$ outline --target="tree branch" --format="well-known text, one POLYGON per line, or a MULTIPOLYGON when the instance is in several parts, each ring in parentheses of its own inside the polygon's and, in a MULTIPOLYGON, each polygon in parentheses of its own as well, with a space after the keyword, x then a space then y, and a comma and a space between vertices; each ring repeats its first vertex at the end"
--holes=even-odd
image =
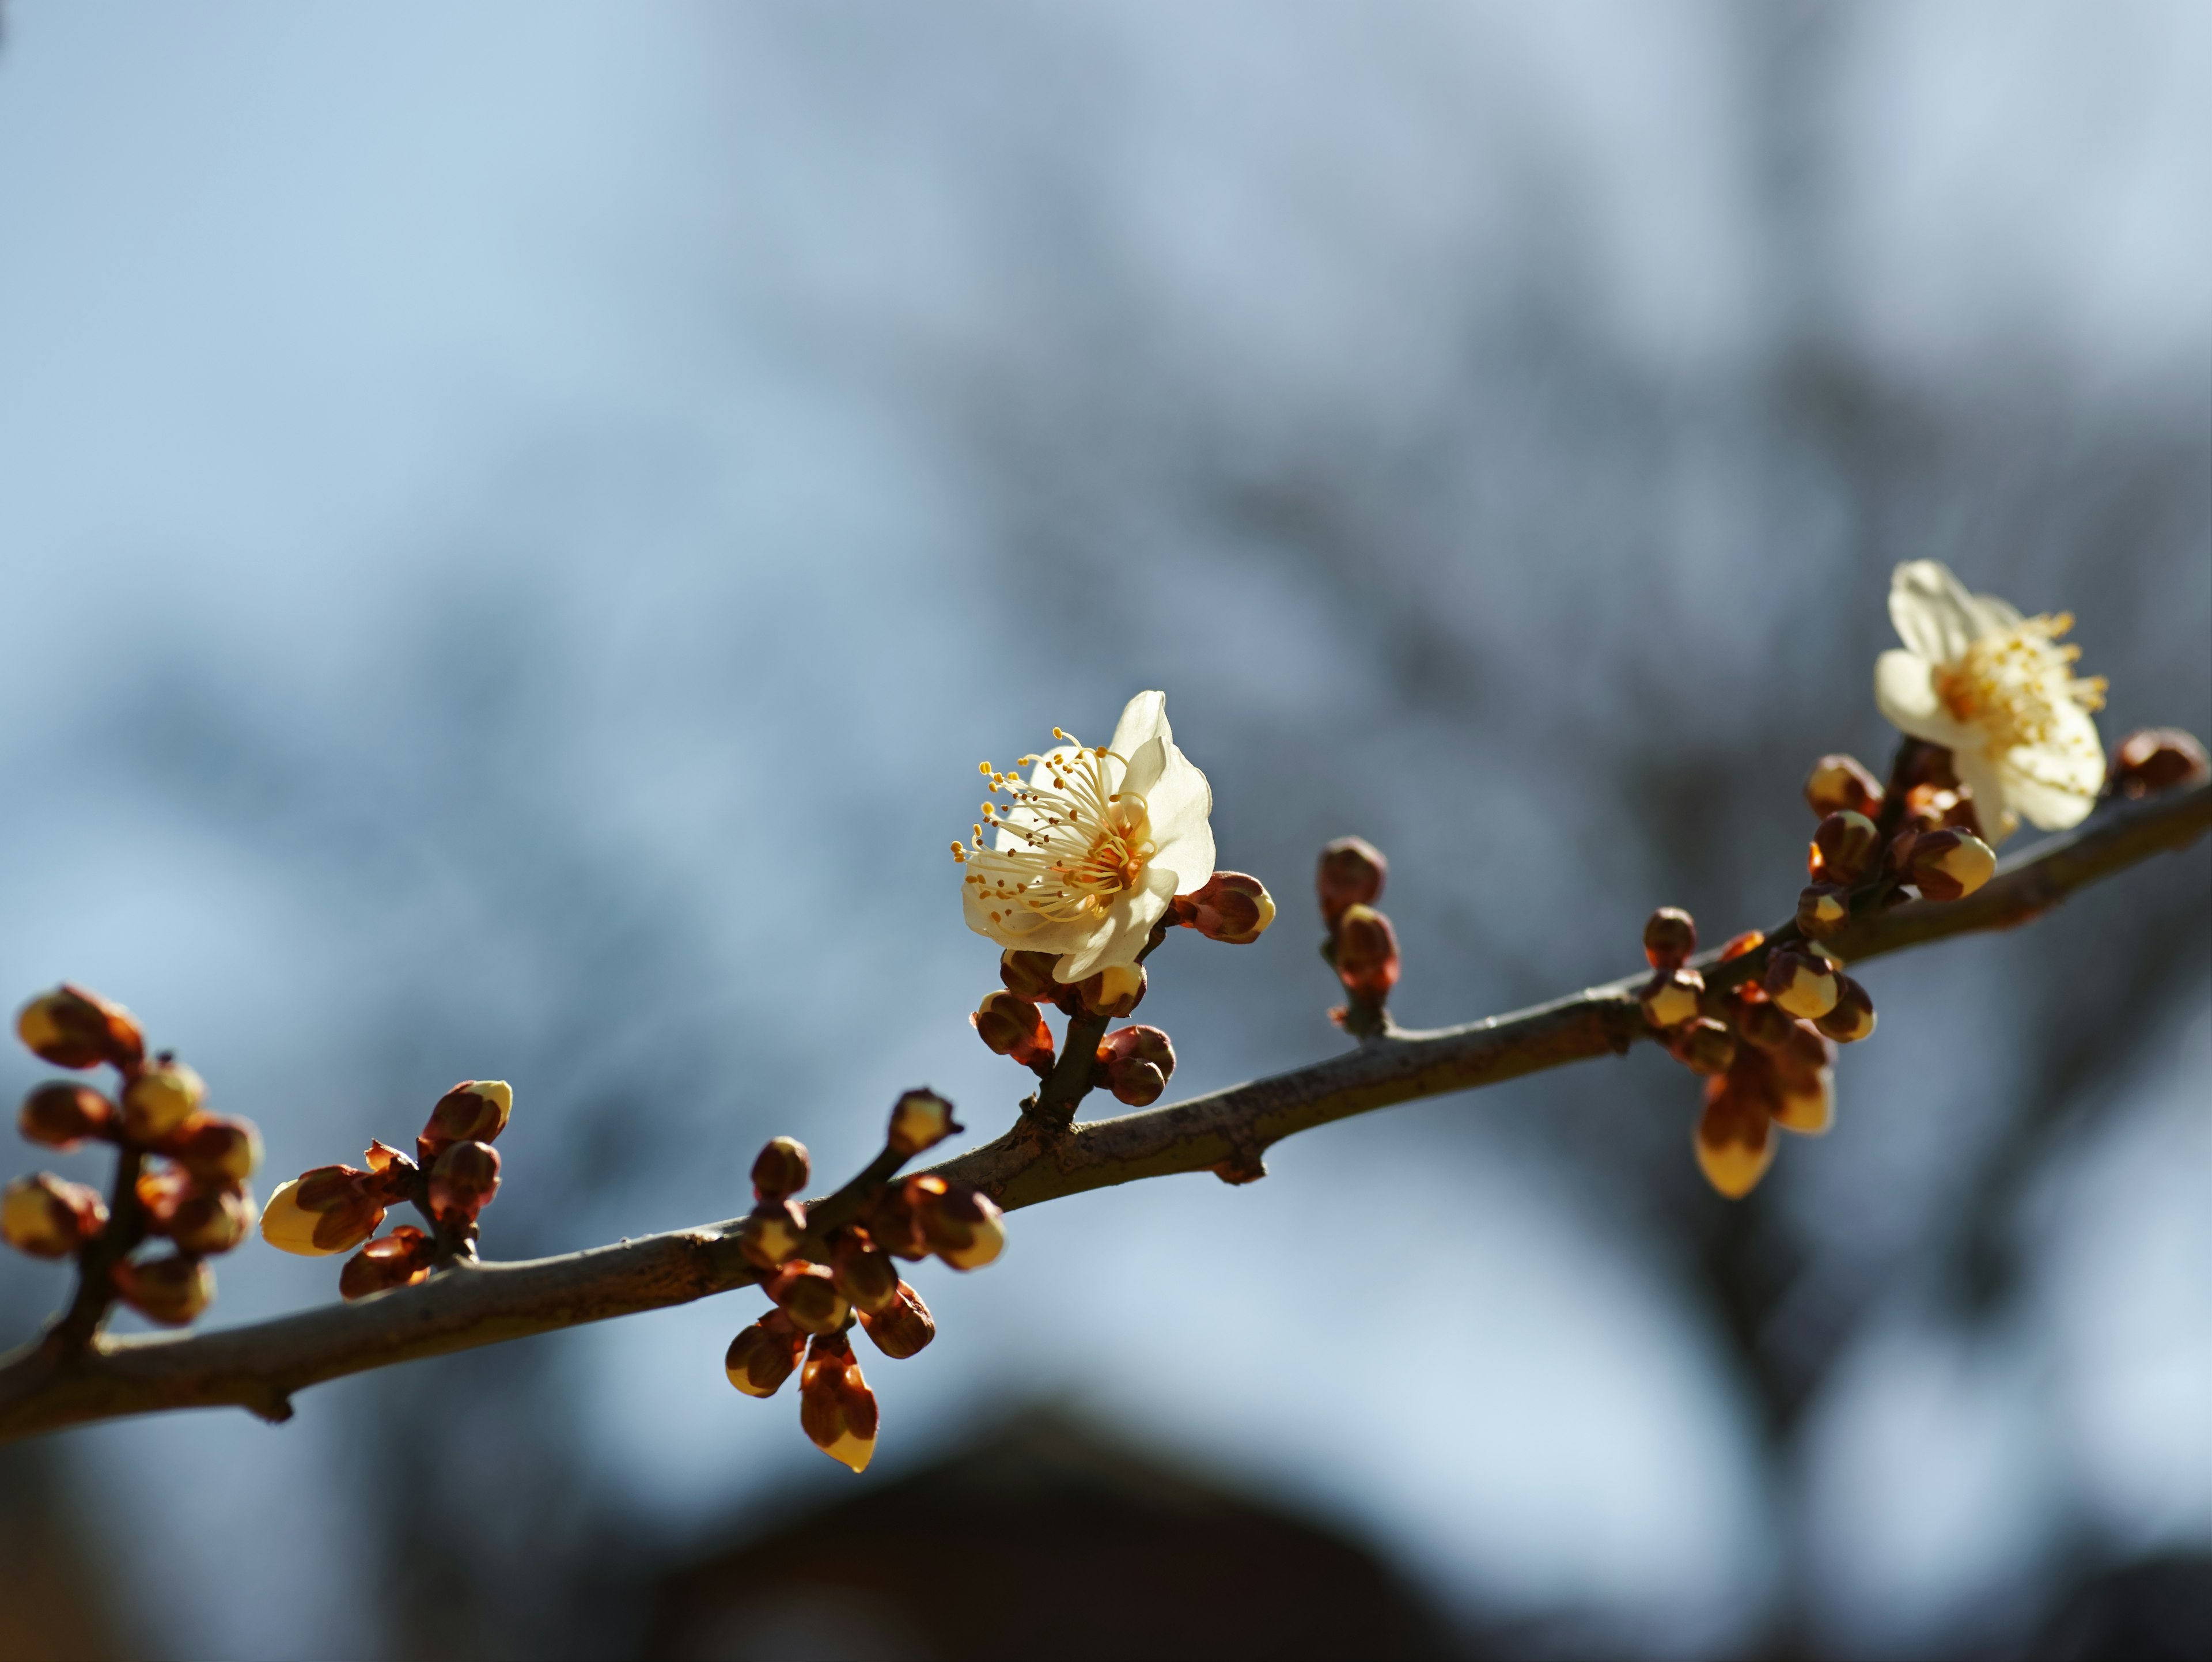
MULTIPOLYGON (((757 1282, 760 1274, 737 1252, 734 1220, 555 1257, 507 1264, 459 1262, 422 1285, 235 1329, 178 1336, 106 1338, 72 1357, 49 1338, 0 1365, 0 1440, 141 1412, 232 1404, 281 1422, 297 1390, 356 1372, 691 1301, 757 1282)), ((1395 1032, 1311 1066, 1150 1111, 1062 1128, 1027 1117, 1003 1136, 934 1169, 986 1190, 1009 1209, 1146 1178, 1207 1170, 1226 1162, 1250 1171, 1267 1146, 1307 1128, 1416 1099, 1486 1086, 1627 1048, 1647 1034, 1636 999, 1638 975, 1525 1011, 1432 1032, 1395 1032)), ((2016 855, 1976 894, 1954 903, 1916 902, 1857 920, 1832 946, 1851 963, 1949 938, 2030 922, 2078 890, 2162 852, 2183 849, 2212 827, 2212 784, 2132 803, 2109 803, 2085 826, 2016 855)))

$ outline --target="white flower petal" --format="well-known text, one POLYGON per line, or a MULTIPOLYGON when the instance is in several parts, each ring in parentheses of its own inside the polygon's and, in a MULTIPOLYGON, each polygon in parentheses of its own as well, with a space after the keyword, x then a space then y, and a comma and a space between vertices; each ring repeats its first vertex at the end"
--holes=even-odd
POLYGON ((1117 784, 1117 794, 1143 796, 1148 802, 1168 765, 1170 753, 1177 755, 1166 738, 1155 734, 1129 757, 1129 765, 1117 784))
POLYGON ((1930 663, 1912 651, 1893 649, 1880 654, 1875 666, 1874 694, 1882 715, 1905 734, 1951 747, 1976 742, 1973 735, 1950 717, 1935 689, 1930 663))
POLYGON ((1888 604, 1892 621, 1905 647, 1933 664, 1947 664, 1957 660, 1983 631, 1984 615, 1973 598, 1947 568, 1935 561, 1903 563, 1894 569, 1888 604))
POLYGON ((1152 691, 1139 693, 1126 704, 1108 748, 1123 758, 1133 758, 1137 751, 1155 736, 1172 744, 1172 732, 1165 714, 1164 691, 1152 691))
POLYGON ((1211 879, 1215 870, 1216 845, 1210 825, 1212 801, 1210 785, 1202 771, 1182 758, 1180 752, 1174 752, 1170 767, 1149 801, 1152 837, 1157 847, 1153 862, 1178 874, 1175 893, 1192 893, 1211 879))
POLYGON ((1146 869, 1140 886, 1122 893, 1109 909, 1097 934, 1079 948, 1070 950, 1054 967, 1054 977, 1066 984, 1081 981, 1102 968, 1133 964, 1144 948, 1153 927, 1165 913, 1176 888, 1176 874, 1155 864, 1146 869))
POLYGON ((2005 776, 1978 742, 1956 746, 1953 752, 1953 767, 1961 783, 1969 789, 1985 840, 1994 848, 2016 831, 2020 819, 2008 803, 2005 776))
POLYGON ((2051 743, 2015 749, 1999 764, 2007 799, 2028 821, 2045 830, 2066 830, 2081 822, 2093 809, 2104 784, 2106 760, 2090 713, 2069 699, 2053 709, 2057 731, 2051 743))

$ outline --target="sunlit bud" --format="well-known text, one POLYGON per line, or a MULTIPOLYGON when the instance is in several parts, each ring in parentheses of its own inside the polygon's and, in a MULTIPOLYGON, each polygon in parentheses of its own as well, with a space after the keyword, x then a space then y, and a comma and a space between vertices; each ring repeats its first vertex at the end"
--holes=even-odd
POLYGON ((1733 937, 1722 947, 1719 954, 1720 961, 1726 962, 1744 955, 1755 950, 1765 943, 1765 936, 1762 931, 1753 929, 1745 931, 1733 937))
POLYGON ((1835 1006, 1826 1014, 1816 1019, 1814 1024, 1820 1034, 1840 1044, 1856 1042, 1869 1037, 1875 1029, 1876 1016, 1870 997, 1860 984, 1846 976, 1837 976, 1838 998, 1835 1006))
POLYGON ((1143 999, 1147 989, 1147 976, 1141 965, 1116 965, 1101 971, 1077 983, 1075 989, 1080 1008, 1090 1015, 1120 1018, 1131 1014, 1143 999))
POLYGON ((176 1254, 140 1261, 125 1260, 114 1265, 111 1272, 114 1289, 125 1303, 151 1320, 172 1326, 187 1324, 204 1311, 215 1297, 216 1283, 211 1268, 194 1257, 176 1254))
POLYGON ((1218 871, 1200 889, 1174 900, 1175 920, 1208 938, 1228 944, 1249 944, 1257 940, 1273 922, 1277 907, 1262 883, 1256 878, 1245 874, 1218 871))
POLYGON ((891 1258, 858 1232, 842 1232, 832 1249, 831 1267, 836 1288, 865 1318, 895 1304, 901 1281, 891 1258))
POLYGON ((2206 749, 2192 734, 2178 728, 2148 728, 2131 733, 2115 750, 2110 771, 2110 789, 2117 795, 2135 799, 2203 781, 2209 770, 2206 749))
POLYGON ((34 1089, 25 1099, 19 1114, 19 1130, 28 1141, 65 1150, 76 1147, 86 1138, 111 1135, 116 1123, 116 1111, 106 1097, 89 1087, 67 1081, 54 1081, 34 1089))
POLYGON ((1674 1035, 1668 1046, 1673 1054, 1693 1072, 1707 1077, 1725 1074, 1734 1059, 1738 1046, 1735 1033, 1724 1024, 1710 1019, 1702 1019, 1674 1035))
POLYGON ((1961 830, 1978 836, 1982 834, 1981 824, 1972 797, 1960 788, 1923 784, 1916 786, 1906 793, 1902 821, 1908 829, 1926 830, 1949 829, 1961 830))
POLYGON ((1145 1026, 1133 1026, 1113 1032, 1098 1048, 1096 1057, 1108 1089, 1120 1100, 1132 1106, 1146 1106, 1163 1093, 1176 1064, 1172 1043, 1164 1030, 1145 1026))
POLYGON ((1814 1135, 1824 1134, 1833 1123, 1833 1047, 1812 1029, 1795 1025, 1790 1042, 1757 1058, 1767 1067, 1761 1085, 1768 1113, 1777 1125, 1798 1135, 1814 1135))
POLYGON ((876 1247, 896 1257, 916 1261, 928 1257, 930 1249, 915 1205, 916 1195, 910 1193, 907 1182, 886 1184, 865 1208, 865 1226, 876 1247))
POLYGON ((1036 1005, 1001 989, 988 995, 969 1020, 988 1048, 1027 1066, 1048 1062, 1053 1055, 1053 1038, 1036 1005))
POLYGON ((1647 1020, 1656 1030, 1666 1031, 1697 1019, 1705 983, 1699 971, 1685 967, 1655 971, 1638 995, 1647 1020))
POLYGON ((434 1243, 422 1229, 403 1224, 389 1234, 368 1242, 343 1267, 339 1285, 342 1297, 349 1300, 426 1281, 433 1267, 434 1243))
POLYGON ((965 1129, 953 1119, 953 1106, 948 1100, 924 1088, 903 1093, 893 1107, 886 1145, 900 1156, 910 1158, 965 1129))
POLYGON ((762 1149, 751 1170, 751 1179, 757 1199, 765 1203, 780 1201, 804 1189, 811 1176, 811 1162, 807 1148, 794 1138, 780 1135, 770 1140, 762 1149))
POLYGON ((1805 798, 1815 813, 1824 817, 1842 811, 1871 816, 1878 812, 1884 797, 1883 788, 1872 774, 1854 758, 1844 754, 1822 756, 1808 776, 1804 788, 1805 798))
POLYGON ((1840 933, 1851 916, 1847 890, 1840 885, 1825 882, 1810 885, 1800 892, 1796 919, 1799 930, 1809 939, 1824 940, 1840 933))
POLYGON ((775 1301, 795 1328, 810 1335, 835 1332, 844 1325, 851 1313, 848 1300, 838 1290, 830 1267, 796 1260, 787 1264, 763 1284, 763 1290, 775 1301))
POLYGON ((1824 1014, 1834 1007, 1838 995, 1835 972, 1823 958, 1785 947, 1770 953, 1763 983, 1770 998, 1787 1014, 1808 1020, 1824 1014))
POLYGON ((740 1253, 757 1267, 770 1270, 791 1259, 797 1251, 805 1232, 805 1208, 797 1202, 787 1199, 773 1201, 763 1200, 740 1224, 736 1237, 740 1253))
POLYGON ((125 1132, 136 1141, 150 1142, 163 1139, 180 1127, 197 1113, 205 1096, 205 1084, 193 1069, 179 1062, 156 1060, 129 1080, 122 1093, 121 1106, 125 1132))
POLYGON ((1847 889, 1856 886, 1875 872, 1881 852, 1881 835, 1870 818, 1856 812, 1841 812, 1826 815, 1816 831, 1808 852, 1808 874, 1814 883, 1838 885, 1847 889))
POLYGON ((199 1257, 229 1251, 244 1239, 252 1223, 252 1197, 239 1186, 227 1181, 204 1183, 187 1170, 142 1176, 136 1189, 148 1215, 149 1233, 171 1239, 180 1249, 199 1257))
POLYGON ((379 1140, 372 1140, 364 1155, 365 1165, 371 1172, 382 1173, 397 1170, 403 1172, 417 1170, 415 1162, 398 1149, 379 1140))
POLYGON ((125 1009, 82 989, 66 983, 31 1001, 19 1013, 17 1030, 22 1043, 41 1059, 59 1066, 82 1069, 104 1062, 121 1068, 134 1066, 144 1058, 143 1038, 135 1018, 125 1009))
POLYGON ((740 1391, 753 1397, 766 1397, 774 1395, 798 1367, 807 1340, 779 1311, 773 1312, 735 1336, 726 1354, 726 1371, 731 1384, 740 1391))
POLYGON ((441 1221, 474 1218, 494 1199, 500 1183, 501 1158, 496 1150, 483 1143, 471 1141, 455 1143, 438 1157, 429 1173, 428 1200, 432 1215, 441 1221))
POLYGON ((1401 966, 1395 932, 1387 916, 1363 903, 1346 906, 1336 921, 1334 968, 1351 997, 1362 1003, 1376 1007, 1384 1002, 1399 977, 1401 966))
POLYGON ((879 1311, 861 1310, 859 1318, 860 1324, 880 1350, 892 1360, 904 1360, 918 1353, 932 1341, 936 1331, 933 1318, 916 1290, 901 1280, 896 1285, 893 1300, 879 1311))
POLYGON ((434 1105, 417 1141, 417 1156, 427 1166, 447 1149, 464 1141, 490 1144, 506 1127, 512 1113, 513 1094, 510 1086, 503 1081, 468 1081, 453 1087, 434 1105))
POLYGON ((1693 1147, 1701 1172, 1718 1192, 1730 1199, 1741 1198, 1754 1187, 1772 1161, 1776 1144, 1771 1117, 1759 1097, 1741 1088, 1733 1075, 1707 1081, 1705 1103, 1693 1135, 1693 1147))
POLYGON ((0 1236, 15 1249, 37 1257, 66 1257, 105 1227, 108 1215, 106 1207, 96 1190, 46 1173, 16 1178, 0 1192, 0 1236))
POLYGON ((1927 740, 1911 740, 1893 768, 1893 776, 1909 789, 1924 784, 1956 791, 1960 785, 1950 749, 1927 740))
POLYGON ((1346 910, 1352 905, 1370 905, 1382 894, 1387 877, 1388 862, 1381 852, 1358 837, 1346 837, 1326 845, 1320 857, 1316 879, 1317 893, 1324 922, 1334 932, 1346 910))
POLYGON ((1694 921, 1687 910, 1674 907, 1662 907, 1653 911, 1644 928, 1644 944, 1648 961, 1654 969, 1666 971, 1681 967, 1696 948, 1697 934, 1694 921))
POLYGON ((969 1271, 993 1262, 1002 1251, 1006 1236, 1000 1210, 992 1200, 971 1187, 927 1173, 907 1180, 904 1187, 923 1235, 932 1251, 951 1267, 969 1271))
POLYGON ((367 1239, 383 1221, 386 1208, 373 1174, 340 1165, 317 1168, 277 1186, 263 1209, 259 1227, 264 1241, 280 1250, 304 1256, 323 1256, 351 1250, 367 1239))
POLYGON ((1930 900, 1953 900, 1972 894, 1984 885, 1995 871, 1996 861, 1993 850, 1979 838, 1962 831, 1945 830, 1921 833, 1912 843, 1904 876, 1930 900))
POLYGON ((204 1178, 242 1181, 252 1175, 261 1163, 262 1149, 258 1129, 251 1122, 241 1118, 204 1115, 195 1117, 159 1143, 157 1151, 182 1163, 204 1178))
POLYGON ((1058 959, 1055 954, 1010 948, 1002 953, 1000 972, 1005 989, 1021 999, 1039 1003, 1054 1001, 1067 989, 1052 973, 1058 959))
POLYGON ((1767 999, 1743 1001, 1734 1013, 1738 1036, 1746 1043, 1765 1050, 1779 1049, 1792 1043, 1795 1036, 1802 1032, 1796 1021, 1767 999))
POLYGON ((872 1458, 878 1429, 878 1406, 846 1340, 841 1337, 817 1337, 810 1348, 801 1379, 801 1425, 811 1441, 857 1473, 864 1470, 872 1458))

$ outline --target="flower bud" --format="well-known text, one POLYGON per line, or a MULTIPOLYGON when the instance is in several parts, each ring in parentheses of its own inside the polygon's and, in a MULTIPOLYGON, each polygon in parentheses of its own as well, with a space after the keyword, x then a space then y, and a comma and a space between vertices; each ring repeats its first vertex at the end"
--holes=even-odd
POLYGON ((1923 784, 1955 791, 1961 786, 1950 748, 1925 740, 1908 740, 1893 770, 1893 776, 1909 789, 1923 784))
POLYGON ((1261 880, 1244 874, 1217 871, 1201 887, 1188 895, 1175 898, 1175 920, 1210 939, 1238 946, 1255 941, 1272 923, 1277 907, 1261 880))
POLYGON ((1876 1026, 1876 1016, 1870 997, 1856 981, 1840 974, 1837 976, 1838 1000, 1833 1008, 1814 1021, 1821 1035, 1839 1044, 1856 1042, 1871 1036, 1876 1026))
POLYGON ((1334 968, 1351 997, 1360 1003, 1377 1007, 1386 1001, 1399 977, 1401 966, 1395 932, 1387 916, 1363 904, 1347 905, 1336 920, 1334 968))
POLYGON ((1132 1106, 1146 1106, 1163 1093, 1176 1064, 1171 1041, 1163 1030, 1146 1026, 1134 1026, 1115 1031, 1099 1045, 1096 1059, 1108 1089, 1120 1100, 1132 1106))
POLYGON ((88 1138, 112 1135, 117 1121, 115 1107, 105 1096, 90 1087, 67 1081, 53 1081, 36 1088, 26 1098, 19 1114, 19 1130, 27 1140, 64 1150, 73 1148, 88 1138))
POLYGON ((1755 950, 1765 943, 1765 936, 1762 931, 1753 929, 1741 932, 1724 943, 1719 953, 1719 961, 1725 963, 1755 950))
POLYGON ((954 1121, 952 1104, 925 1088, 903 1093, 893 1108, 886 1145, 903 1158, 913 1157, 965 1129, 954 1121))
POLYGON ((339 1288, 343 1298, 351 1301, 374 1294, 421 1282, 429 1277, 434 1263, 434 1243, 425 1232, 412 1226, 401 1225, 387 1235, 368 1242, 342 1269, 339 1288))
POLYGON ((172 1239, 181 1250, 196 1256, 210 1256, 231 1251, 244 1239, 253 1221, 251 1196, 239 1185, 225 1179, 204 1180, 188 1170, 143 1173, 135 1187, 137 1196, 147 1215, 149 1233, 172 1239))
POLYGON ((848 1300, 837 1290, 830 1268, 803 1261, 788 1262, 763 1285, 763 1290, 778 1304, 794 1327, 808 1334, 834 1333, 843 1326, 851 1314, 848 1300))
POLYGON ((1757 1057, 1765 1068, 1757 1081, 1769 1117, 1782 1128, 1799 1135, 1819 1135, 1829 1130, 1833 1115, 1833 1048, 1813 1029, 1795 1023, 1790 1042, 1757 1057))
POLYGON ((1839 812, 1850 812, 1869 817, 1878 813, 1884 797, 1883 788, 1870 772, 1854 758, 1845 754, 1825 755, 1815 764, 1804 785, 1804 797, 1815 813, 1823 817, 1839 812))
POLYGON ((1052 953, 1010 949, 1002 953, 1000 972, 1005 989, 1018 997, 1036 1003, 1055 1001, 1067 989, 1053 975, 1057 956, 1052 953))
POLYGON ((864 1318, 888 1308, 896 1301, 901 1280, 890 1257, 874 1246, 862 1232, 842 1231, 832 1250, 831 1268, 836 1288, 864 1318))
POLYGON ((1041 1062, 1048 1064, 1053 1055, 1053 1038, 1036 1005, 1001 989, 988 995, 969 1019, 988 1047, 995 1053, 1008 1056, 1024 1065, 1035 1067, 1041 1062))
POLYGON ((157 1059, 129 1080, 122 1093, 121 1106, 125 1133, 135 1141, 148 1144, 166 1138, 197 1114, 205 1096, 205 1085, 194 1070, 181 1062, 157 1059))
POLYGON ((212 1269, 195 1257, 179 1254, 138 1261, 125 1260, 114 1265, 110 1274, 117 1294, 128 1305, 154 1322, 173 1326, 187 1324, 201 1313, 215 1297, 216 1283, 212 1269))
POLYGON ((1705 982, 1699 971, 1685 967, 1656 971, 1640 992, 1639 997, 1648 1024, 1662 1032, 1698 1019, 1705 982))
POLYGON ((1735 1033, 1723 1023, 1709 1019, 1701 1019, 1674 1035, 1669 1046, 1671 1052, 1694 1073, 1709 1077, 1723 1075, 1733 1062, 1738 1045, 1735 1033))
POLYGON ((1796 921, 1800 932, 1811 940, 1825 940, 1839 934, 1851 918, 1848 889, 1838 884, 1819 881, 1802 890, 1797 904, 1796 921))
POLYGON ((414 1172, 420 1168, 398 1149, 379 1140, 372 1140, 364 1155, 365 1164, 371 1173, 398 1172, 402 1175, 414 1172))
POLYGON ((1914 787, 1906 793, 1902 819, 1906 828, 1920 830, 1955 829, 1979 836, 1982 827, 1972 796, 1960 788, 1923 784, 1914 787))
POLYGON ((904 1360, 916 1354, 931 1342, 935 1333, 934 1321, 917 1291, 902 1280, 897 1282, 893 1300, 878 1311, 860 1310, 859 1318, 861 1325, 881 1352, 893 1360, 904 1360))
POLYGON ((500 1183, 501 1158, 495 1149, 478 1141, 456 1142, 439 1155, 429 1173, 428 1199, 431 1214, 441 1221, 475 1219, 494 1198, 500 1183))
POLYGON ((751 1263, 763 1270, 773 1269, 790 1260, 798 1251, 805 1233, 805 1208, 799 1202, 787 1199, 760 1202, 739 1226, 735 1237, 740 1253, 751 1263))
POLYGON ((801 1378, 801 1425, 811 1442, 857 1473, 866 1469, 872 1457, 878 1428, 878 1406, 845 1338, 817 1336, 811 1346, 801 1378))
POLYGON ((1388 861, 1378 849, 1358 837, 1346 837, 1327 843, 1320 857, 1316 878, 1317 894, 1324 922, 1334 933, 1344 912, 1352 905, 1370 905, 1382 893, 1387 879, 1388 861))
POLYGON ((452 1088, 434 1105, 417 1141, 417 1157, 426 1166, 434 1161, 446 1149, 465 1141, 491 1144, 507 1126, 512 1112, 513 1092, 507 1082, 501 1081, 465 1081, 452 1088))
POLYGON ((1826 959, 1784 946, 1770 953, 1763 983, 1769 997, 1787 1014, 1808 1020, 1826 1014, 1836 1003, 1838 995, 1835 973, 1826 959))
POLYGON ((2109 777, 2109 788, 2114 794, 2134 800, 2203 781, 2209 771, 2206 749, 2193 735, 2179 728, 2147 728, 2130 734, 2114 751, 2109 777))
POLYGON ((906 1180, 903 1186, 921 1233, 931 1251, 951 1267, 964 1271, 984 1266, 1000 1256, 1006 1240, 1001 1212, 995 1203, 974 1188, 927 1173, 906 1180))
POLYGON ((1666 971, 1681 968, 1696 948, 1697 934, 1694 921, 1687 910, 1674 907, 1662 907, 1652 911, 1644 929, 1644 943, 1648 962, 1655 970, 1666 971))
POLYGON ((350 1250, 368 1239, 385 1219, 386 1206, 374 1174, 343 1166, 330 1166, 315 1169, 277 1186, 263 1209, 259 1227, 264 1239, 276 1249, 303 1256, 325 1256, 350 1250))
POLYGON ((125 1009, 82 989, 66 983, 31 1001, 19 1013, 17 1030, 22 1043, 42 1059, 63 1068, 82 1068, 105 1062, 120 1068, 134 1066, 144 1058, 143 1038, 135 1018, 125 1009))
POLYGON ((1827 815, 1817 828, 1808 852, 1808 876, 1815 884, 1833 884, 1849 890, 1875 874, 1882 847, 1881 834, 1871 819, 1856 812, 1841 812, 1827 815))
POLYGON ((1802 1032, 1796 1021, 1762 995, 1758 999, 1743 1001, 1734 1014, 1738 1037, 1744 1042, 1764 1050, 1779 1049, 1792 1043, 1796 1035, 1802 1032))
POLYGON ((107 1208, 96 1190, 46 1172, 14 1179, 0 1194, 0 1239, 18 1251, 37 1257, 56 1258, 70 1256, 103 1229, 108 1220, 107 1208))
POLYGON ((732 1386, 748 1396, 763 1398, 774 1395, 799 1366, 807 1339, 777 1310, 735 1336, 726 1354, 726 1372, 732 1386))
POLYGON ((257 1128, 249 1120, 202 1114, 187 1122, 158 1145, 158 1151, 207 1178, 243 1181, 257 1171, 263 1154, 257 1128))
POLYGON ((1693 1135, 1693 1147, 1700 1170, 1715 1190, 1729 1199, 1741 1198, 1755 1186, 1771 1162, 1776 1147, 1770 1116, 1757 1094, 1742 1089, 1734 1075, 1707 1081, 1705 1105, 1693 1135))
POLYGON ((1147 989, 1146 973, 1140 965, 1115 965, 1100 971, 1075 984, 1076 1002, 1088 1014, 1115 1019, 1128 1016, 1142 1001, 1147 989))
POLYGON ((751 1178, 757 1199, 763 1202, 778 1202, 802 1190, 811 1178, 811 1161, 806 1148, 794 1138, 780 1135, 770 1140, 763 1148, 752 1168, 751 1178))
POLYGON ((1994 872, 1996 861, 1993 850, 1978 837, 1960 830, 1924 831, 1915 837, 1908 855, 1905 875, 1929 900, 1953 900, 1970 895, 1984 886, 1994 872))

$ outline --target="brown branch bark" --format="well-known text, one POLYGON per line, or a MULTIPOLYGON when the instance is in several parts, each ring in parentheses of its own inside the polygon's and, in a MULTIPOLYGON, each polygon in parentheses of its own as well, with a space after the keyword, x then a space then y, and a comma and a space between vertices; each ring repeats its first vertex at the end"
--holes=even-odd
MULTIPOLYGON (((0 1365, 0 1440, 127 1414, 231 1404, 281 1421, 299 1389, 357 1372, 693 1300, 755 1282, 759 1275, 735 1250, 733 1220, 556 1257, 515 1263, 458 1263, 421 1286, 234 1329, 179 1336, 102 1339, 76 1357, 46 1342, 0 1365)), ((1227 1160, 1249 1169, 1267 1145, 1313 1126, 1419 1098, 1474 1088, 1627 1048, 1645 1033, 1635 997, 1638 975, 1510 1015, 1431 1032, 1395 1032, 1323 1062, 1160 1108, 1060 1129, 1028 1117, 1000 1138, 934 1169, 988 1190, 1009 1209, 1141 1178, 1207 1170, 1227 1160)), ((1948 904, 1917 902, 1856 921, 1832 946, 1850 962, 2033 920, 2078 890, 2162 852, 2183 848, 2212 828, 2212 784, 2140 802, 2108 805, 2086 826, 2022 852, 1974 896, 1948 904)))

